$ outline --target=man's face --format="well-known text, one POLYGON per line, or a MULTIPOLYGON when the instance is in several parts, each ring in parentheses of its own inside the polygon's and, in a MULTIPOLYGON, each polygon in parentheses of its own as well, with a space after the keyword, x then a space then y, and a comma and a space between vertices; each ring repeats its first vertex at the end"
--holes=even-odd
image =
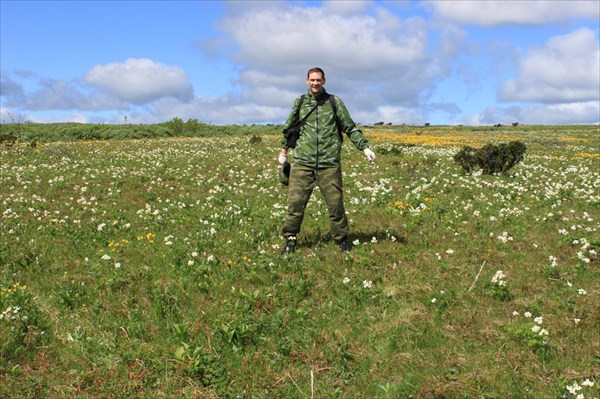
POLYGON ((320 94, 323 90, 323 87, 325 83, 325 79, 320 72, 311 72, 308 77, 306 81, 308 86, 309 86, 311 93, 316 96, 320 94))

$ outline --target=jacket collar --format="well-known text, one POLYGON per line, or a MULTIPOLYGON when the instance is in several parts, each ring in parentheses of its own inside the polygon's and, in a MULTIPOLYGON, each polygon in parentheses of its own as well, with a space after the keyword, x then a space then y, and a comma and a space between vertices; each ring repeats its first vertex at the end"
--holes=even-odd
POLYGON ((329 94, 327 92, 325 88, 323 88, 323 90, 319 95, 315 97, 312 93, 310 89, 308 89, 308 93, 307 96, 311 98, 313 98, 317 100, 317 102, 321 103, 325 102, 329 98, 329 94))

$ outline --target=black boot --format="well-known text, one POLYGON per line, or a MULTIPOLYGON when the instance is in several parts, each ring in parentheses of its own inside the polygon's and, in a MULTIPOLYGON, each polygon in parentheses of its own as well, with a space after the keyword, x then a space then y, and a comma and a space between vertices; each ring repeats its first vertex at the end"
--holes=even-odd
POLYGON ((345 253, 349 252, 350 250, 350 243, 348 239, 348 237, 344 237, 344 238, 340 240, 338 244, 339 244, 340 250, 345 253))
POLYGON ((297 240, 296 236, 288 236, 286 240, 286 245, 281 253, 286 254, 291 254, 295 252, 295 249, 297 244, 297 240))

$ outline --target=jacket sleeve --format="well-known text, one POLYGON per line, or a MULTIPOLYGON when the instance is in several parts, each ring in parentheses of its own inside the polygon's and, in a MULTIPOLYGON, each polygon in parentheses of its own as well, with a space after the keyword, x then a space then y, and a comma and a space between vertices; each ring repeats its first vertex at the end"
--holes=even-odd
POLYGON ((368 147, 368 140, 352 119, 343 101, 336 96, 335 98, 337 111, 337 115, 339 127, 350 139, 356 148, 362 151, 363 150, 368 147))
POLYGON ((285 133, 286 129, 293 125, 299 121, 299 113, 300 101, 301 97, 297 97, 294 103, 292 111, 288 117, 283 127, 282 134, 281 144, 282 148, 287 148, 287 142, 285 133))

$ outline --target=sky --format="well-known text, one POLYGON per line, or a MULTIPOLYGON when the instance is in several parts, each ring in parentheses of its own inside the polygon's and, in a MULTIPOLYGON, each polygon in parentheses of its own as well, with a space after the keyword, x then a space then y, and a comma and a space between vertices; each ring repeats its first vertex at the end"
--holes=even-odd
POLYGON ((364 1, 360 0, 300 1, 32 1, 0 0, 0 118, 2 123, 34 122, 125 123, 155 124, 178 118, 219 125, 283 123, 290 113, 294 99, 306 92, 306 71, 317 65, 326 71, 326 90, 342 99, 356 123, 370 124, 379 122, 413 125, 464 125, 475 126, 516 123, 554 125, 577 124, 600 124, 600 1, 537 1, 533 0, 513 1, 364 1))

